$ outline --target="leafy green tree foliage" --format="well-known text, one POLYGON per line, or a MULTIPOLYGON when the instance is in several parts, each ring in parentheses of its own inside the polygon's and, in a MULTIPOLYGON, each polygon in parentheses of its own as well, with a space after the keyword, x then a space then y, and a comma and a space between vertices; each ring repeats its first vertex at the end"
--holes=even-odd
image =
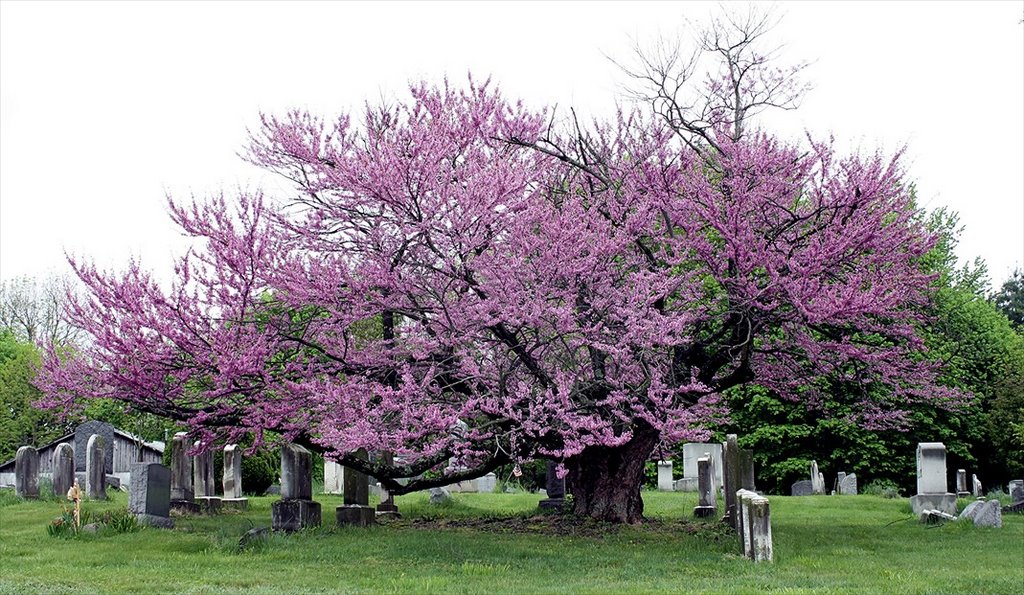
POLYGON ((1024 330, 1024 272, 1019 268, 1014 271, 1009 279, 1005 281, 1001 288, 993 297, 994 304, 1010 321, 1017 330, 1024 330))
POLYGON ((70 425, 59 423, 52 411, 38 409, 32 405, 42 394, 32 383, 40 355, 32 343, 18 340, 10 329, 0 328, 0 462, 13 458, 18 448, 23 445, 39 446, 65 433, 70 425))

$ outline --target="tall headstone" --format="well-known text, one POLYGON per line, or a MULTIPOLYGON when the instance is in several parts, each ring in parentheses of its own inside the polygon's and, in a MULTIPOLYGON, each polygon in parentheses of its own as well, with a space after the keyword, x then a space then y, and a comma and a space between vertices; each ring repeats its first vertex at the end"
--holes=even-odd
POLYGON ((838 482, 838 493, 841 495, 857 495, 858 491, 857 478, 856 474, 852 473, 851 474, 847 474, 838 482))
POLYGON ((331 494, 344 494, 344 467, 338 463, 325 457, 324 460, 324 493, 331 494))
POLYGON ((709 454, 697 460, 698 472, 698 505, 694 509, 694 516, 702 518, 711 517, 717 515, 717 488, 714 475, 713 460, 709 454))
POLYGON ((1024 480, 1018 480, 1011 480, 1008 485, 1008 492, 1011 498, 1011 502, 1015 503, 1024 501, 1024 480))
POLYGON ((51 461, 52 473, 52 482, 54 495, 60 498, 64 498, 68 491, 72 486, 75 480, 74 457, 74 452, 72 446, 68 443, 60 443, 54 450, 51 461))
POLYGON ((972 474, 972 490, 973 496, 977 498, 984 496, 983 491, 982 485, 979 479, 976 474, 972 474))
MULTIPOLYGON (((214 460, 214 452, 209 449, 196 455, 192 458, 193 470, 193 484, 195 501, 199 506, 201 511, 208 513, 214 513, 220 511, 222 504, 222 499, 216 496, 216 490, 214 460)), ((198 449, 201 443, 197 441, 193 444, 194 448, 198 449)))
POLYGON ((39 497, 39 457, 37 449, 31 446, 22 446, 17 450, 15 460, 15 492, 18 497, 35 499, 39 497))
POLYGON ((743 551, 744 556, 756 562, 766 561, 770 563, 773 559, 773 543, 771 529, 769 503, 767 499, 750 490, 740 489, 737 494, 738 501, 737 508, 737 528, 743 551))
POLYGON ((98 435, 103 438, 105 447, 105 473, 113 474, 113 462, 114 428, 112 424, 95 420, 91 420, 83 423, 75 429, 74 448, 76 461, 75 466, 76 471, 85 471, 88 448, 88 441, 92 435, 98 435))
POLYGON ((248 498, 244 497, 242 487, 241 461, 242 451, 238 444, 227 444, 224 449, 223 470, 223 506, 227 508, 240 509, 248 509, 248 498))
MULTIPOLYGON (((369 499, 369 488, 367 475, 347 466, 344 470, 344 504, 336 508, 336 522, 338 526, 367 526, 375 523, 375 510, 368 505, 369 499)), ((367 450, 361 448, 351 454, 354 458, 368 460, 367 450)))
POLYGON ((192 464, 192 459, 188 454, 188 448, 187 433, 179 432, 174 435, 171 442, 171 465, 170 469, 171 479, 170 490, 171 508, 184 513, 195 513, 199 511, 199 506, 195 503, 194 498, 192 464))
POLYGON ((967 473, 965 469, 958 469, 956 473, 957 493, 958 497, 967 497, 971 493, 967 483, 967 473))
POLYGON ((673 491, 673 462, 669 460, 668 461, 660 460, 657 463, 657 485, 659 491, 673 491))
MULTIPOLYGON (((377 506, 376 511, 376 516, 383 517, 397 518, 401 516, 394 500, 394 495, 382 486, 381 491, 380 501, 377 506)), ((385 452, 381 454, 380 460, 385 464, 389 466, 394 465, 394 458, 391 452, 385 452)))
POLYGON ((825 495, 825 488, 823 475, 819 470, 816 461, 812 460, 810 464, 810 474, 812 485, 812 493, 815 495, 825 495))
POLYGON ((740 488, 752 491, 756 491, 755 482, 755 470, 752 450, 741 449, 739 452, 740 470, 740 488))
POLYGON ((91 499, 106 499, 106 446, 104 438, 100 435, 94 433, 87 442, 86 463, 86 496, 91 499))
POLYGON ((917 494, 911 497, 911 504, 914 514, 920 516, 924 510, 937 510, 946 514, 956 515, 956 494, 947 492, 946 461, 946 450, 944 444, 935 442, 933 443, 919 443, 917 449, 917 494))
POLYGON ((559 510, 563 508, 565 504, 565 477, 559 478, 557 475, 557 463, 548 460, 546 474, 546 493, 547 497, 539 502, 539 507, 543 509, 555 509, 559 510))
POLYGON ((139 522, 146 525, 164 528, 173 528, 173 521, 169 518, 170 508, 170 470, 161 464, 150 462, 137 462, 131 464, 130 471, 128 511, 136 515, 139 522))
MULTIPOLYGON (((683 447, 683 479, 696 479, 698 475, 697 461, 708 453, 714 461, 716 487, 720 489, 723 485, 723 443, 685 443, 683 447)), ((690 491, 698 491, 697 482, 693 481, 693 487, 690 491)), ((677 485, 676 490, 681 490, 677 485)))
POLYGON ((312 499, 312 453, 300 445, 288 443, 281 447, 281 499, 272 503, 272 530, 277 531, 296 531, 304 528, 318 526, 321 522, 321 505, 312 499))
POLYGON ((734 529, 738 529, 737 518, 737 498, 736 494, 741 482, 740 457, 738 443, 738 438, 736 434, 728 434, 723 449, 724 468, 723 473, 725 504, 725 519, 734 529))

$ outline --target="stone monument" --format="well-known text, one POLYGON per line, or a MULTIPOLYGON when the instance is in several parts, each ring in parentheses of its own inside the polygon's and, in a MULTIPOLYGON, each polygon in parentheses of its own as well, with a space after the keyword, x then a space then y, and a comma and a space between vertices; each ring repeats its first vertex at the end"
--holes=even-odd
POLYGON ((676 491, 680 491, 680 486, 693 487, 682 491, 698 491, 698 460, 709 453, 714 462, 713 466, 716 474, 715 480, 717 488, 721 488, 723 484, 723 443, 685 443, 683 447, 683 479, 676 482, 676 491), (694 480, 689 483, 681 481, 688 479, 694 480))
POLYGON ((170 470, 161 464, 155 463, 136 462, 131 464, 130 473, 128 510, 133 513, 141 524, 163 528, 173 528, 173 521, 169 518, 170 508, 170 470))
POLYGON ((86 496, 91 499, 103 500, 107 499, 106 490, 106 447, 104 438, 100 435, 94 434, 88 439, 86 457, 86 484, 85 488, 86 496))
POLYGON ((561 510, 565 504, 565 478, 559 478, 557 475, 557 464, 553 461, 548 461, 546 473, 546 498, 540 501, 538 505, 541 509, 548 509, 561 510))
POLYGON ((812 460, 810 464, 810 475, 812 486, 812 495, 825 495, 824 475, 819 470, 816 461, 812 460))
POLYGON ((289 532, 320 525, 321 521, 321 505, 312 499, 312 454, 302 446, 295 444, 285 444, 281 449, 281 499, 272 503, 272 530, 277 531, 285 531, 289 532))
POLYGON ((659 460, 657 463, 657 486, 659 491, 674 491, 673 478, 673 462, 670 460, 659 460))
POLYGON ((857 478, 856 474, 851 473, 849 474, 839 474, 843 477, 839 477, 838 486, 838 495, 857 495, 858 491, 857 478))
POLYGON ((15 460, 15 491, 16 497, 34 499, 39 497, 39 457, 37 449, 31 446, 22 446, 17 450, 15 460))
POLYGON ((55 496, 63 498, 74 483, 75 477, 75 472, 74 468, 75 460, 72 446, 68 443, 61 443, 55 448, 51 458, 53 492, 55 496))
POLYGON ((240 509, 248 509, 248 498, 244 497, 242 489, 241 460, 242 453, 241 448, 236 444, 227 444, 224 449, 223 470, 223 497, 222 504, 225 508, 240 509))
POLYGON ((324 493, 329 494, 344 494, 344 467, 340 464, 324 457, 324 493))
POLYGON ((936 442, 931 443, 919 443, 917 449, 917 494, 911 497, 911 504, 914 514, 919 516, 924 510, 935 510, 952 515, 956 514, 956 495, 947 491, 946 464, 946 450, 944 444, 936 442))
POLYGON ((967 473, 965 469, 958 469, 956 473, 957 495, 959 497, 969 497, 971 492, 967 484, 967 473))
MULTIPOLYGON (((380 501, 376 508, 376 516, 394 518, 400 518, 400 514, 397 506, 394 501, 394 496, 386 489, 382 485, 381 490, 380 501)), ((389 466, 394 465, 394 460, 393 456, 389 451, 381 454, 381 459, 383 463, 389 466)))
POLYGON ((714 517, 717 513, 717 489, 715 477, 714 460, 708 452, 707 455, 697 460, 698 473, 698 505, 694 509, 694 516, 701 518, 714 517))
POLYGON ((170 492, 171 508, 182 513, 199 513, 199 507, 194 500, 192 464, 192 458, 188 456, 187 433, 179 432, 174 435, 171 442, 170 492))
POLYGON ((773 545, 770 518, 769 500, 750 490, 740 489, 737 494, 737 528, 743 551, 744 556, 756 562, 771 562, 773 558, 773 545))
MULTIPOLYGON (((369 499, 369 493, 368 476, 351 468, 345 468, 343 473, 344 485, 344 504, 336 508, 336 522, 338 526, 369 526, 375 522, 375 510, 368 505, 369 499)), ((367 460, 368 456, 365 449, 359 449, 352 454, 355 458, 367 460)))
POLYGON ((737 434, 728 434, 727 439, 723 446, 723 474, 725 509, 725 519, 734 529, 738 529, 737 520, 737 499, 736 492, 740 489, 741 477, 738 441, 737 434))
POLYGON ((979 479, 976 474, 972 474, 972 493, 975 498, 979 498, 984 496, 982 485, 979 479))
MULTIPOLYGON (((209 449, 192 457, 194 500, 203 513, 214 513, 219 512, 223 501, 216 494, 214 459, 214 452, 209 449)), ((200 448, 201 443, 197 440, 193 445, 194 449, 200 448)))

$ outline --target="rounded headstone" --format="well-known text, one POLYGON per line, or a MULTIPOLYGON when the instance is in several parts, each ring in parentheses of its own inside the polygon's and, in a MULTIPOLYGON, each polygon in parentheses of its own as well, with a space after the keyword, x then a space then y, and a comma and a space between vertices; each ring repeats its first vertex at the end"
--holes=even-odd
POLYGON ((95 434, 88 439, 86 457, 86 496, 91 499, 106 499, 106 441, 101 435, 95 434))
POLYGON ((75 455, 72 446, 68 443, 60 443, 54 450, 52 457, 52 482, 54 495, 59 498, 63 498, 72 486, 75 478, 75 455))
POLYGON ((22 446, 17 451, 15 461, 15 491, 17 496, 23 498, 39 498, 39 458, 38 451, 32 446, 22 446))

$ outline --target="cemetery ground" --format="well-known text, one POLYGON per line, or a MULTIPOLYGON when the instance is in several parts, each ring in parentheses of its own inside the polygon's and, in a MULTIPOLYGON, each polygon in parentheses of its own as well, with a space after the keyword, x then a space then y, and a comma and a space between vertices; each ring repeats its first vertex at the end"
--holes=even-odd
MULTIPOLYGON (((333 520, 334 507, 341 504, 341 496, 316 495, 323 506, 324 526, 291 534, 270 534, 239 548, 239 538, 252 527, 269 527, 272 497, 250 498, 250 510, 209 516, 177 517, 175 530, 144 528, 136 532, 87 534, 71 539, 49 537, 46 527, 66 504, 59 500, 21 501, 9 490, 0 490, 0 592, 205 592, 258 591, 323 592, 603 592, 626 593, 673 592, 857 592, 1012 593, 1024 582, 1024 515, 1004 514, 1004 528, 976 528, 968 521, 926 527, 913 518, 907 499, 887 499, 870 495, 848 496, 770 497, 775 563, 753 563, 741 557, 736 535, 715 524, 690 518, 697 494, 644 491, 647 525, 615 526, 537 514, 537 494, 453 494, 449 503, 431 506, 425 493, 396 497, 404 518, 368 528, 335 528, 333 520)), ((110 502, 83 502, 83 509, 93 516, 127 506, 127 494, 111 491, 110 502)))

